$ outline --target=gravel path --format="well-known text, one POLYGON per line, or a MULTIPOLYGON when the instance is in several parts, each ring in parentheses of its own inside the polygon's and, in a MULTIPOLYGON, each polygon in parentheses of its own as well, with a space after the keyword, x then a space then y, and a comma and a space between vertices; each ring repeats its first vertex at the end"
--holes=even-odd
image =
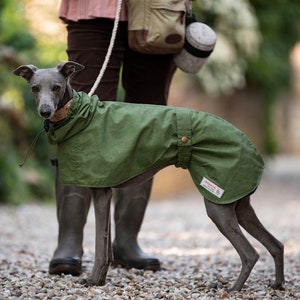
POLYGON ((252 199, 252 203, 265 226, 285 244, 285 257, 286 291, 274 291, 267 286, 273 277, 274 270, 272 258, 259 243, 250 238, 261 255, 242 292, 227 293, 226 288, 236 279, 241 265, 238 256, 229 243, 218 231, 206 215, 203 201, 198 193, 192 193, 180 198, 157 201, 154 199, 150 202, 139 239, 143 249, 159 258, 164 270, 157 272, 111 268, 108 275, 107 284, 102 287, 83 287, 79 281, 88 275, 92 270, 94 251, 94 218, 91 210, 85 232, 85 254, 83 260, 85 271, 80 277, 64 276, 50 276, 47 271, 49 261, 56 245, 57 226, 54 206, 26 205, 18 207, 0 206, 0 276, 1 280, 0 291, 0 299, 63 299, 67 300, 84 299, 242 299, 300 299, 300 202, 299 198, 300 186, 295 178, 299 178, 300 174, 284 173, 281 167, 275 164, 271 173, 267 171, 264 180, 252 199), (278 174, 277 166, 281 170, 278 174))

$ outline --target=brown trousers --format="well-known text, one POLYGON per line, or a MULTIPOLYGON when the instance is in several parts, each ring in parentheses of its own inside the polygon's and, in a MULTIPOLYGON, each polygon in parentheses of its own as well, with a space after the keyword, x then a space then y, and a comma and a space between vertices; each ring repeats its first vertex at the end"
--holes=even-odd
MULTIPOLYGON (((95 93, 102 100, 115 101, 117 96, 119 82, 120 78, 125 91, 124 102, 156 104, 166 105, 167 103, 169 89, 172 78, 175 71, 175 65, 173 61, 173 55, 150 55, 138 53, 129 49, 127 39, 127 22, 120 22, 118 28, 115 44, 106 70, 98 88, 95 93)), ((67 26, 68 34, 68 47, 67 51, 69 59, 84 65, 85 69, 74 76, 71 80, 72 87, 76 90, 88 93, 93 85, 98 75, 105 58, 109 45, 114 21, 109 19, 100 18, 91 20, 82 20, 78 22, 69 22, 67 26)))

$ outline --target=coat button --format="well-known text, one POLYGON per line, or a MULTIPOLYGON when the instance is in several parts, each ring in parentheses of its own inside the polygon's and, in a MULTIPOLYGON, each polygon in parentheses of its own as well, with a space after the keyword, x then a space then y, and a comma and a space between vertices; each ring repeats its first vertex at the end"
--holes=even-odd
POLYGON ((188 141, 188 137, 184 136, 181 138, 182 143, 187 143, 188 141))

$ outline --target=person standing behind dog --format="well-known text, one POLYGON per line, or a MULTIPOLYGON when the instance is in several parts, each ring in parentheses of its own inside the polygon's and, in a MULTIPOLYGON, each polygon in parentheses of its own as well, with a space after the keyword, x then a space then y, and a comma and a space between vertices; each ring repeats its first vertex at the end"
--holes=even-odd
MULTIPOLYGON (((121 68, 121 80, 125 93, 124 102, 166 105, 171 82, 176 68, 173 59, 173 55, 149 55, 136 52, 128 47, 128 36, 125 5, 124 0, 113 51, 103 77, 95 93, 102 100, 116 101, 121 68)), ((118 0, 62 0, 59 12, 60 19, 66 24, 67 34, 67 52, 69 60, 77 62, 85 66, 84 70, 76 74, 71 80, 71 86, 76 90, 88 93, 96 80, 108 49, 111 37, 118 0)), ((58 245, 50 262, 49 269, 49 274, 66 274, 79 275, 81 271, 81 260, 83 253, 83 232, 91 200, 91 196, 87 188, 72 186, 63 186, 59 179, 58 168, 56 168, 56 191, 57 215, 59 228, 58 245)), ((160 270, 160 260, 144 253, 138 243, 137 239, 150 195, 152 184, 152 179, 144 183, 128 188, 114 190, 115 206, 114 218, 115 222, 115 238, 113 242, 113 250, 115 263, 127 268, 135 268, 149 270, 160 270)), ((59 162, 54 159, 53 164, 57 166, 59 162)))

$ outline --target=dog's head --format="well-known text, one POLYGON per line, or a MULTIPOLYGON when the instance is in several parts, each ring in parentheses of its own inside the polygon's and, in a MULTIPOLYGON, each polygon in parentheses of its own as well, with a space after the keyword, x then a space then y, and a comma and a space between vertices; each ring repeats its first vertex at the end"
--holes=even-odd
POLYGON ((72 96, 71 89, 68 84, 68 78, 75 73, 84 69, 84 66, 75 62, 70 61, 68 62, 62 62, 54 68, 40 69, 33 65, 23 65, 12 71, 15 75, 23 77, 29 84, 32 94, 36 102, 39 115, 44 119, 48 119, 52 117, 57 109, 67 102, 72 96))

